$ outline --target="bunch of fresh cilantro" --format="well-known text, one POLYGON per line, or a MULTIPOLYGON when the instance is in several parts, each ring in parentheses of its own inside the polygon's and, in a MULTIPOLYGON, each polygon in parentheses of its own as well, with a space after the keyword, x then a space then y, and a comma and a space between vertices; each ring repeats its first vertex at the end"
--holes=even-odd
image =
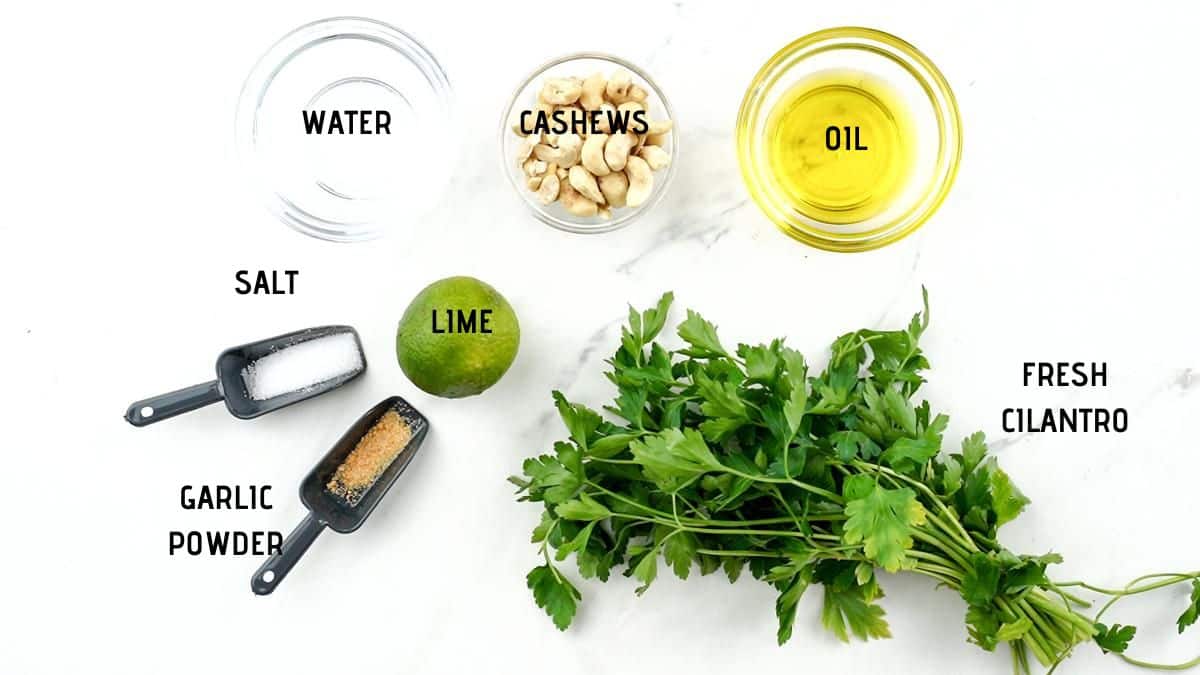
POLYGON ((988 651, 1008 643, 1015 673, 1030 673, 1030 655, 1052 669, 1086 640, 1137 665, 1160 667, 1123 655, 1136 629, 1099 623, 1102 614, 1122 597, 1190 581, 1190 603, 1178 622, 1180 633, 1200 615, 1200 572, 1146 576, 1121 589, 1104 589, 1077 582, 1052 582, 1045 571, 1059 555, 1016 555, 998 544, 997 529, 1018 516, 1029 502, 988 452, 982 432, 966 438, 957 453, 941 452, 948 417, 933 413, 927 401, 913 402, 929 364, 917 344, 928 323, 928 302, 903 331, 858 330, 835 339, 827 368, 811 376, 803 356, 780 341, 728 350, 719 339, 715 326, 690 310, 677 331, 686 346, 672 352, 655 341, 665 324, 672 297, 668 292, 652 310, 631 310, 608 376, 618 393, 606 410, 623 421, 619 425, 554 391, 554 401, 570 436, 547 454, 525 460, 522 476, 511 477, 522 498, 545 506, 533 536, 545 560, 526 577, 535 599, 561 630, 569 627, 581 594, 556 564, 574 553, 580 576, 606 581, 615 568, 639 581, 639 595, 654 582, 663 563, 679 578, 722 571, 733 583, 745 572, 777 589, 778 643, 791 638, 799 598, 815 583, 823 587, 822 623, 842 640, 889 637, 877 571, 923 573, 958 592, 965 602, 968 639, 988 651), (1112 598, 1093 619, 1080 612, 1090 604, 1067 590, 1076 586, 1112 598))

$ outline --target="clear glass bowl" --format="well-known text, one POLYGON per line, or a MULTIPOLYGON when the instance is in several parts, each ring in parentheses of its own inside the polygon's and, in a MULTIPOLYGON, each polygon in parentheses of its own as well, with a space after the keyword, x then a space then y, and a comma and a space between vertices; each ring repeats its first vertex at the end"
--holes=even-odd
POLYGON ((409 35, 387 24, 365 18, 339 17, 303 25, 282 38, 259 59, 243 86, 237 110, 237 144, 242 166, 273 212, 290 227, 320 239, 348 242, 372 239, 406 223, 415 223, 438 202, 451 176, 457 156, 453 145, 451 91, 446 74, 431 53, 409 35), (373 111, 365 128, 360 120, 353 133, 308 133, 309 122, 302 113, 324 114, 332 122, 332 111, 373 111), (390 119, 374 112, 386 111, 390 119))
POLYGON ((941 206, 955 178, 961 151, 961 125, 956 102, 948 83, 932 62, 912 45, 890 34, 868 28, 844 27, 819 31, 792 42, 772 57, 759 71, 746 92, 739 114, 736 129, 738 156, 744 180, 753 200, 782 231, 798 240, 821 249, 844 252, 871 250, 897 241, 919 228, 941 206), (767 120, 776 103, 799 81, 825 70, 848 70, 860 71, 883 81, 899 94, 914 123, 916 156, 914 167, 901 193, 880 213, 860 222, 849 224, 825 223, 807 216, 796 207, 773 176, 767 156, 767 120))
POLYGON ((640 216, 650 211, 659 202, 671 183, 677 165, 679 124, 672 108, 659 87, 642 69, 618 57, 602 53, 582 52, 559 57, 540 66, 521 82, 508 103, 500 122, 499 143, 503 169, 515 191, 538 219, 555 228, 573 233, 599 233, 608 232, 627 226, 640 216), (633 75, 633 82, 647 91, 647 111, 650 119, 671 119, 673 126, 664 149, 670 156, 670 164, 654 173, 654 183, 650 197, 639 206, 613 209, 611 218, 574 216, 557 202, 547 205, 541 204, 525 184, 526 176, 515 160, 522 139, 512 128, 522 110, 532 109, 545 79, 556 77, 585 77, 597 71, 610 75, 618 69, 625 69, 633 75))

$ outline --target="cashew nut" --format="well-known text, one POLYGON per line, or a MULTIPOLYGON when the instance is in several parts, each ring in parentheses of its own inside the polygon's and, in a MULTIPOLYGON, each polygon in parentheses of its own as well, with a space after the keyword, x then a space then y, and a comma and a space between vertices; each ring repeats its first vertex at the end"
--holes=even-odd
POLYGON ((544 102, 556 105, 570 105, 579 99, 582 91, 582 84, 574 78, 550 78, 545 81, 539 95, 540 99, 544 102))
POLYGON ((629 181, 629 186, 626 198, 626 206, 637 207, 644 203, 650 196, 653 186, 653 173, 647 162, 640 157, 635 156, 629 157, 624 170, 629 181))
POLYGON ((548 205, 552 203, 558 198, 560 190, 560 180, 555 172, 549 172, 541 181, 540 185, 537 191, 537 197, 540 203, 544 205, 548 205))
POLYGON ((598 109, 600 113, 598 117, 598 124, 599 130, 606 134, 611 133, 611 118, 615 115, 617 108, 609 102, 605 102, 600 105, 598 109))
POLYGON ((638 156, 645 160, 651 169, 656 171, 666 167, 670 164, 670 154, 659 146, 649 145, 641 148, 638 156))
POLYGON ((591 134, 582 146, 581 157, 582 166, 598 178, 609 174, 610 170, 606 163, 604 156, 605 145, 608 138, 608 134, 591 134))
POLYGON ((627 110, 631 118, 633 113, 640 110, 644 111, 644 107, 641 103, 634 101, 627 101, 618 105, 617 110, 623 112, 627 110))
POLYGON ((598 217, 605 220, 610 220, 612 216, 611 208, 607 206, 600 206, 598 210, 598 217))
POLYGON ((620 104, 626 101, 632 84, 632 75, 627 71, 622 69, 615 72, 606 85, 605 91, 610 101, 620 104))
POLYGON ((598 186, 608 205, 615 208, 626 206, 626 196, 629 186, 629 182, 624 172, 619 171, 602 176, 598 180, 598 186))
POLYGON ((531 191, 537 191, 540 187, 544 178, 543 176, 531 176, 526 179, 526 184, 527 188, 531 191))
POLYGON ((522 139, 518 147, 517 156, 517 165, 523 165, 529 159, 532 154, 534 146, 537 145, 537 138, 530 136, 522 139))
POLYGON ((605 162, 611 170, 619 171, 624 169, 631 149, 637 144, 636 136, 629 133, 621 133, 610 136, 606 143, 604 151, 605 162))
POLYGON ((559 200, 567 211, 575 216, 584 217, 593 217, 597 215, 599 208, 597 203, 588 199, 575 190, 569 182, 561 184, 559 196, 559 200))
POLYGON ((673 122, 669 119, 665 120, 653 120, 649 123, 649 127, 645 134, 649 135, 660 135, 669 132, 673 127, 673 122))
POLYGON ((522 166, 525 174, 530 177, 545 175, 548 167, 548 163, 542 160, 531 158, 525 161, 522 166))
POLYGON ((598 203, 604 203, 604 197, 597 184, 596 179, 587 169, 579 165, 570 168, 569 173, 569 182, 572 188, 588 199, 598 203))
POLYGON ((629 100, 638 102, 644 104, 648 98, 648 92, 640 86, 633 84, 630 89, 627 95, 629 100))
POLYGON ((584 80, 579 101, 585 110, 594 110, 599 109, 604 102, 604 97, 606 82, 604 75, 601 73, 595 73, 584 80))
POLYGON ((661 147, 665 145, 668 139, 668 134, 648 134, 644 136, 645 145, 661 147))
POLYGON ((569 167, 578 163, 579 155, 583 141, 577 134, 565 134, 557 137, 557 147, 541 144, 534 147, 533 154, 538 159, 550 163, 554 163, 561 167, 569 167))

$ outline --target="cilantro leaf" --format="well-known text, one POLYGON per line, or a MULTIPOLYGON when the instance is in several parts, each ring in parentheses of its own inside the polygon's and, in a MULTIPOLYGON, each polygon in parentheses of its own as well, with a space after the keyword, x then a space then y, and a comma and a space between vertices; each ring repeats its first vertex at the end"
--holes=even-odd
POLYGON ((679 337, 689 344, 691 348, 680 351, 681 353, 697 358, 708 358, 725 357, 729 355, 721 344, 716 331, 716 327, 692 310, 688 310, 686 320, 680 324, 677 330, 679 337))
POLYGON ((822 613, 822 624, 844 642, 849 642, 850 633, 862 640, 891 637, 883 608, 864 597, 863 586, 842 590, 826 583, 822 613))
POLYGON ((1187 609, 1177 618, 1178 633, 1182 634, 1186 628, 1195 624, 1200 616, 1200 579, 1193 579, 1191 592, 1187 609))
POLYGON ((992 459, 989 481, 993 505, 996 516, 996 526, 998 527, 1016 518, 1030 502, 1017 488, 1006 473, 997 466, 992 459))
POLYGON ((926 510, 917 500, 914 492, 910 488, 886 489, 877 485, 863 497, 847 502, 845 509, 847 517, 843 533, 843 541, 851 545, 862 543, 866 557, 890 572, 911 568, 916 563, 904 553, 913 545, 912 527, 925 523, 926 510))
POLYGON ((669 564, 676 575, 681 579, 688 579, 692 562, 696 558, 699 543, 694 534, 683 530, 677 530, 664 540, 662 546, 664 560, 669 564))
POLYGON ((635 593, 640 596, 645 592, 657 577, 657 549, 650 549, 633 568, 633 577, 642 582, 642 585, 635 589, 635 593))
POLYGON ((730 382, 713 380, 703 371, 698 371, 694 378, 696 384, 703 401, 701 405, 701 410, 707 417, 719 417, 739 419, 744 419, 748 416, 745 404, 738 395, 737 386, 730 382))
POLYGON ((797 610, 798 602, 810 584, 804 572, 797 572, 782 588, 776 602, 775 610, 778 618, 777 643, 782 646, 791 638, 797 610))
POLYGON ((666 491, 677 491, 681 485, 708 471, 719 470, 723 468, 711 451, 700 433, 690 428, 682 432, 678 429, 672 428, 631 443, 630 447, 634 460, 641 464, 647 476, 666 491))
POLYGON ((586 450, 588 446, 588 440, 590 436, 601 424, 602 418, 595 412, 583 405, 570 403, 561 392, 556 390, 552 392, 556 407, 572 438, 580 449, 586 450))
POLYGON ((566 630, 575 615, 578 601, 581 597, 580 592, 566 579, 548 564, 533 568, 527 576, 527 585, 532 591, 536 604, 545 610, 559 630, 566 630))
POLYGON ((560 518, 577 521, 599 521, 612 516, 612 512, 605 506, 588 495, 584 494, 578 498, 561 503, 555 508, 555 512, 560 518))
POLYGON ((651 342, 660 333, 666 322, 669 309, 674 299, 673 293, 668 291, 661 296, 657 303, 655 308, 644 310, 641 317, 641 340, 643 344, 651 342))
POLYGON ((1098 632, 1093 638, 1096 643, 1104 653, 1123 653, 1136 633, 1136 626, 1124 626, 1120 624, 1115 624, 1110 627, 1102 623, 1096 623, 1095 627, 1098 632))
POLYGON ((529 489, 531 498, 554 504, 569 500, 583 483, 577 472, 567 466, 574 463, 573 459, 577 457, 577 452, 566 443, 555 445, 559 452, 558 456, 543 455, 525 460, 523 467, 524 474, 529 477, 529 489))
POLYGON ((987 651, 993 651, 999 643, 997 635, 1000 629, 1001 623, 997 617, 993 608, 989 605, 982 606, 969 604, 965 621, 968 628, 969 640, 987 651))
POLYGON ((963 598, 970 606, 986 606, 990 604, 998 592, 1002 569, 996 560, 984 553, 977 552, 972 555, 969 561, 971 565, 966 571, 963 577, 961 592, 963 598))
POLYGON ((979 464, 983 462, 987 452, 987 447, 985 441, 985 436, 982 431, 978 431, 968 437, 963 439, 962 444, 962 456, 963 474, 971 474, 979 464))
POLYGON ((745 362, 746 374, 749 381, 771 386, 775 384, 783 368, 784 363, 777 352, 779 346, 778 341, 770 346, 762 345, 755 346, 739 345, 737 353, 745 362))

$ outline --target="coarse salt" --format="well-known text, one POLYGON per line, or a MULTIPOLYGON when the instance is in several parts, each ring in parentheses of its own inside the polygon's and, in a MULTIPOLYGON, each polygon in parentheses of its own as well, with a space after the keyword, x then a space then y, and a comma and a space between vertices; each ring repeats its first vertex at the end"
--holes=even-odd
POLYGON ((344 375, 360 371, 363 367, 363 361, 355 336, 351 333, 340 333, 293 344, 253 361, 242 370, 242 378, 250 398, 256 400, 266 400, 288 393, 302 391, 344 375))

